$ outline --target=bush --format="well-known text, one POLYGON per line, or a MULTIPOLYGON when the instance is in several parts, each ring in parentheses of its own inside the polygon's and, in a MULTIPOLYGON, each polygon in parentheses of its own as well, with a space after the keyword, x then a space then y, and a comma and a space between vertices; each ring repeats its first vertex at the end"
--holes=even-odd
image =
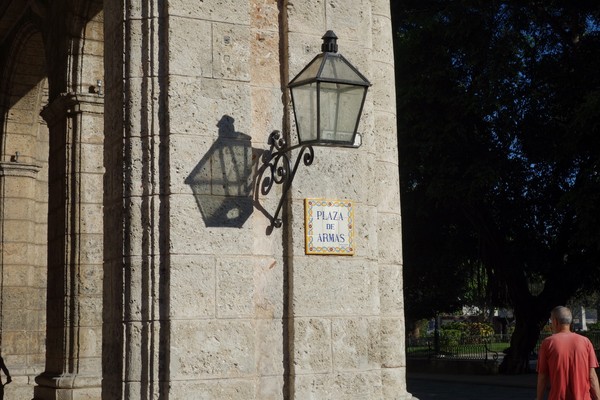
POLYGON ((456 330, 460 331, 463 336, 472 336, 489 337, 494 335, 494 330, 492 326, 487 323, 473 322, 453 322, 443 326, 440 330, 456 330))
POLYGON ((589 331, 600 331, 600 322, 595 322, 597 323, 589 324, 587 326, 589 331))
POLYGON ((490 337, 494 335, 494 329, 490 324, 486 323, 482 323, 476 322, 478 323, 468 323, 466 328, 468 336, 480 336, 486 338, 490 337))
POLYGON ((444 327, 444 328, 440 330, 440 345, 445 351, 450 350, 450 348, 458 346, 464 333, 457 329, 452 329, 444 327))
POLYGON ((471 322, 452 322, 444 325, 440 330, 441 345, 446 344, 450 346, 458 344, 466 339, 471 343, 484 343, 493 337, 494 333, 493 327, 489 323, 471 322))

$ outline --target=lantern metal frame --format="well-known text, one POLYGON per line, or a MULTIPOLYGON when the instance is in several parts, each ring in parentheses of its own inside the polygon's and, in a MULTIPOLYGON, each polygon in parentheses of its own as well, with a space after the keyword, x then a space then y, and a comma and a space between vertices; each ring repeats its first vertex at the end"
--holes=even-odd
POLYGON ((306 65, 298 75, 292 79, 288 85, 290 90, 295 123, 298 134, 298 144, 290 147, 280 131, 273 131, 268 138, 269 149, 263 155, 263 168, 270 170, 268 176, 263 180, 262 193, 267 195, 275 183, 283 185, 282 195, 271 221, 273 227, 279 228, 283 225, 279 214, 301 161, 306 166, 310 166, 314 160, 314 146, 328 146, 358 148, 362 143, 362 136, 357 131, 367 92, 371 84, 351 63, 338 53, 337 37, 333 31, 327 31, 323 37, 322 52, 306 65), (334 109, 333 128, 326 131, 322 125, 326 125, 321 115, 323 94, 334 94, 334 109), (340 110, 346 105, 342 102, 342 95, 354 95, 352 104, 355 112, 349 122, 353 131, 339 131, 343 134, 338 135, 338 125, 349 123, 345 120, 339 120, 343 115, 340 110), (301 118, 297 92, 306 86, 313 92, 307 92, 310 98, 309 107, 312 114, 308 118, 308 126, 301 118), (289 153, 299 148, 293 167, 289 153), (356 102, 357 93, 361 95, 360 103, 356 102), (316 132, 311 131, 314 127, 316 132), (312 128, 307 132, 307 128, 312 128))

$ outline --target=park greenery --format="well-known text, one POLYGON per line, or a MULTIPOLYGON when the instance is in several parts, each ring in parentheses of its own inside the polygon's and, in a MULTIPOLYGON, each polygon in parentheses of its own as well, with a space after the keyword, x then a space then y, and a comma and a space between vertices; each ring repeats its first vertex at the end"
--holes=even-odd
POLYGON ((476 342, 484 342, 491 339, 494 335, 494 329, 490 324, 479 322, 474 322, 470 323, 466 322, 453 322, 440 328, 439 333, 443 343, 451 346, 460 344, 461 339, 468 338, 475 339, 476 342))
POLYGON ((600 278, 600 83, 600 2, 577 0, 493 0, 395 0, 391 2, 395 50, 399 150, 403 223, 403 242, 406 316, 409 322, 459 310, 462 305, 475 305, 489 314, 497 306, 514 310, 515 328, 500 370, 509 373, 522 373, 551 309, 597 290, 600 278))

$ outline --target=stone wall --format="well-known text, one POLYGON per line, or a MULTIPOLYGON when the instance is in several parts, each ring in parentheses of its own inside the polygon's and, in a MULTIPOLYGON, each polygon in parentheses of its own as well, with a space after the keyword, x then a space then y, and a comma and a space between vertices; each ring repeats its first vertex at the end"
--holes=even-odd
POLYGON ((402 261, 391 25, 388 0, 242 0, 109 2, 64 0, 37 14, 39 18, 52 18, 70 9, 63 24, 55 17, 52 30, 40 30, 52 59, 46 71, 50 84, 44 117, 50 131, 49 163, 40 167, 50 178, 36 184, 49 187, 48 243, 62 251, 47 254, 49 276, 47 350, 45 354, 45 371, 37 378, 36 399, 68 397, 91 399, 187 398, 202 399, 410 399, 405 383, 402 261), (282 192, 279 186, 266 195, 262 185, 266 176, 262 160, 270 132, 278 129, 294 144, 296 137, 287 84, 320 50, 321 37, 329 28, 337 33, 340 52, 372 81, 359 127, 364 139, 361 148, 315 148, 315 162, 309 167, 301 166, 283 208, 283 227, 274 229, 270 222, 282 192), (304 249, 304 198, 351 199, 355 205, 356 253, 351 256, 306 255, 304 249), (103 83, 104 94, 98 94, 98 79, 103 83))

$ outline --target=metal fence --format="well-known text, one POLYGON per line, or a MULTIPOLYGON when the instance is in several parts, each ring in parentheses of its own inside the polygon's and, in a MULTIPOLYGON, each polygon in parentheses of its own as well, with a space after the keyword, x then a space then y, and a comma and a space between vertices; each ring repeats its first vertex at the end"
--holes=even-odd
POLYGON ((508 343, 508 338, 504 335, 498 335, 485 337, 477 336, 454 338, 451 339, 442 337, 436 342, 435 337, 413 338, 407 339, 406 353, 407 357, 420 358, 441 358, 463 360, 471 360, 494 361, 498 359, 498 351, 491 349, 492 343, 508 343))
MULTIPOLYGON (((438 358, 472 360, 481 360, 485 362, 493 360, 498 360, 502 347, 509 348, 510 340, 510 335, 495 335, 486 337, 477 336, 454 338, 450 338, 439 337, 437 343, 433 336, 417 338, 408 338, 406 345, 406 356, 410 358, 438 358)), ((598 354, 600 351, 600 331, 579 332, 590 339, 598 354)), ((535 357, 543 339, 550 335, 549 333, 541 333, 533 351, 535 357)))

